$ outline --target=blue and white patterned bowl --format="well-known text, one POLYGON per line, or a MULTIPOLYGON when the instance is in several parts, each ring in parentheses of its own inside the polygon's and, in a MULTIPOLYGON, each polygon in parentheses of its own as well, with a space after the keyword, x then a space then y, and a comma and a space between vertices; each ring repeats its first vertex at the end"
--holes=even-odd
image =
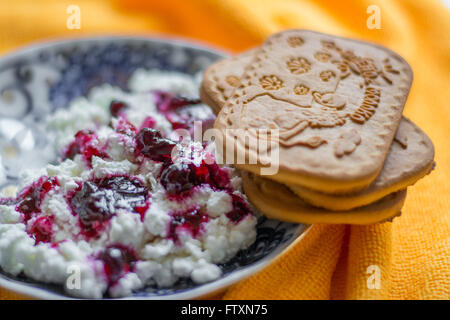
MULTIPOLYGON (((0 59, 0 190, 16 185, 19 181, 19 172, 25 168, 37 168, 54 159, 53 151, 46 138, 45 132, 40 125, 45 116, 57 109, 65 107, 73 98, 87 94, 92 87, 105 83, 116 85, 126 90, 129 76, 136 68, 171 70, 192 74, 204 69, 213 62, 224 57, 222 53, 200 46, 176 40, 133 37, 100 37, 49 43, 31 46, 0 59)), ((131 298, 142 299, 191 299, 208 296, 218 292, 247 277, 266 266, 305 232, 307 226, 260 218, 257 227, 257 240, 251 247, 238 253, 236 257, 221 266, 224 275, 219 279, 207 284, 197 285, 190 281, 181 281, 169 289, 160 289, 153 287, 148 287, 134 293, 131 298)), ((11 277, 0 270, 0 287, 35 298, 54 299, 69 298, 59 286, 38 283, 22 277, 11 277)))

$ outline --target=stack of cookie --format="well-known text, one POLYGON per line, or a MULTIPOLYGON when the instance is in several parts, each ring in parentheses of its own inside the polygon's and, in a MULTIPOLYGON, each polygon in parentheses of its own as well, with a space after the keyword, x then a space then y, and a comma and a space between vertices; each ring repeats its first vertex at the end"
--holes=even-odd
POLYGON ((221 134, 219 150, 228 161, 230 154, 234 164, 243 171, 244 188, 249 199, 259 210, 270 218, 301 223, 332 223, 369 224, 389 220, 400 214, 406 195, 406 188, 428 174, 434 166, 434 147, 427 135, 413 123, 402 115, 412 81, 412 72, 407 62, 397 54, 381 46, 305 30, 289 30, 271 36, 258 48, 214 64, 205 72, 200 96, 218 115, 214 126, 221 134), (266 141, 266 152, 261 152, 261 141, 266 141), (276 170, 269 170, 276 161, 276 170))

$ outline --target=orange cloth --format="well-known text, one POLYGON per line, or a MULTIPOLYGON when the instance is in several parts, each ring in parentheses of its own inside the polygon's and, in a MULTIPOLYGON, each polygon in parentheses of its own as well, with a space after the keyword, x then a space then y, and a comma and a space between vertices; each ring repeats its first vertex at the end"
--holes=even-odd
MULTIPOLYGON (((227 299, 407 299, 450 299, 450 218, 449 214, 450 174, 450 142, 448 138, 450 118, 450 12, 437 0, 343 0, 339 1, 263 0, 134 0, 100 1, 76 0, 81 9, 81 30, 66 30, 66 7, 74 1, 50 0, 29 0, 17 1, 0 0, 0 52, 5 52, 34 40, 64 36, 68 37, 104 33, 166 33, 194 38, 238 52, 258 44, 271 33, 287 28, 308 28, 324 32, 365 39, 386 45, 401 54, 411 65, 414 71, 415 79, 404 113, 428 133, 435 145, 437 169, 408 190, 408 195, 402 216, 391 223, 369 226, 315 225, 306 236, 269 267, 258 274, 228 290, 223 297, 227 299), (370 15, 365 12, 370 5, 378 5, 381 11, 381 29, 370 30, 365 24, 370 15), (379 272, 379 289, 371 288, 374 270, 379 272)), ((0 290, 0 298, 17 298, 9 293, 0 290)))

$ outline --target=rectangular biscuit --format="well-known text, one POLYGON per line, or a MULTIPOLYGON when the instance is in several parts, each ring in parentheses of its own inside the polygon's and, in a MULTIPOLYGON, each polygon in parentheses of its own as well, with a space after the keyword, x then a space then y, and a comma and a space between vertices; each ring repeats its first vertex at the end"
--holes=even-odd
MULTIPOLYGON (((356 40, 347 39, 306 30, 289 30, 271 36, 256 53, 255 57, 246 70, 239 86, 234 91, 219 114, 215 126, 219 129, 279 129, 279 173, 268 177, 285 183, 296 184, 329 193, 339 193, 360 190, 372 182, 381 169, 400 121, 402 111, 408 95, 412 80, 412 72, 406 61, 394 52, 380 46, 356 40)), ((261 165, 235 163, 239 167, 259 174, 261 165)), ((238 141, 237 152, 253 153, 238 141)))

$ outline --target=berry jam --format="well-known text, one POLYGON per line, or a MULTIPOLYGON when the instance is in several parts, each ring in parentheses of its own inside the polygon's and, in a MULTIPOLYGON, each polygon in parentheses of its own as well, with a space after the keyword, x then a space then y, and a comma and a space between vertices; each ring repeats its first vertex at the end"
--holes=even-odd
POLYGON ((95 179, 91 181, 85 181, 72 196, 69 201, 74 214, 78 215, 81 224, 83 228, 83 234, 88 237, 98 237, 100 231, 103 230, 105 223, 121 209, 129 211, 133 211, 143 216, 145 208, 148 208, 149 192, 147 188, 139 179, 126 176, 113 176, 100 179, 95 179))
POLYGON ((118 120, 114 127, 114 130, 119 133, 125 135, 131 136, 135 135, 137 131, 134 125, 129 122, 125 117, 121 116, 118 119, 118 120))
POLYGON ((128 108, 128 105, 124 102, 116 100, 112 100, 109 107, 110 111, 110 113, 113 117, 117 117, 122 113, 128 108))
POLYGON ((142 130, 144 128, 155 128, 156 125, 156 121, 153 117, 149 116, 145 118, 141 125, 140 130, 142 130))
POLYGON ((95 156, 103 158, 108 158, 105 152, 99 149, 95 142, 97 139, 97 135, 93 131, 89 130, 82 130, 77 132, 75 136, 75 140, 63 151, 63 160, 68 159, 73 159, 77 154, 81 154, 89 167, 91 167, 92 157, 95 156))
POLYGON ((19 195, 16 200, 16 210, 24 215, 24 221, 26 222, 30 219, 36 214, 41 212, 41 205, 43 200, 48 193, 53 189, 60 185, 56 177, 50 178, 42 176, 23 191, 19 195))
POLYGON ((51 242, 53 233, 52 226, 53 228, 53 217, 46 216, 42 216, 42 217, 37 218, 33 223, 31 227, 29 228, 28 233, 35 239, 35 243, 38 244, 42 242, 46 243, 51 242))
POLYGON ((182 108, 191 105, 200 104, 202 100, 198 99, 194 99, 181 96, 174 95, 167 92, 159 91, 155 91, 155 101, 157 108, 166 118, 170 122, 172 126, 173 130, 182 129, 192 129, 193 127, 194 118, 189 112, 189 111, 182 108))
POLYGON ((129 272, 134 271, 134 265, 138 258, 136 253, 133 249, 123 245, 119 244, 115 244, 109 246, 102 252, 98 255, 98 259, 102 260, 104 267, 104 271, 108 281, 109 286, 116 284, 119 279, 129 272))
POLYGON ((160 181, 166 191, 170 195, 184 195, 194 187, 203 184, 207 184, 216 189, 224 189, 228 188, 230 179, 227 171, 220 168, 216 163, 212 164, 208 164, 203 161, 200 166, 196 166, 192 163, 186 164, 173 164, 166 167, 161 171, 160 181))
POLYGON ((177 96, 163 91, 155 91, 155 99, 156 105, 159 111, 163 114, 170 111, 174 111, 184 106, 198 104, 202 103, 200 99, 194 99, 181 96, 177 96))
POLYGON ((209 219, 208 215, 197 208, 196 208, 183 212, 176 212, 172 213, 172 219, 170 223, 167 237, 171 239, 176 243, 179 243, 179 239, 178 232, 182 230, 189 232, 194 238, 196 237, 203 231, 204 225, 209 219))
POLYGON ((186 115, 184 114, 179 114, 172 112, 170 112, 165 114, 166 119, 171 123, 173 130, 182 129, 190 129, 193 123, 192 119, 186 115))
POLYGON ((164 168, 161 173, 160 180, 161 184, 165 189, 168 195, 182 195, 186 193, 190 190, 197 185, 202 184, 197 178, 195 170, 195 166, 191 164, 173 164, 164 168))
POLYGON ((228 212, 226 215, 231 221, 235 223, 238 223, 246 216, 251 214, 250 208, 243 198, 238 195, 234 194, 231 194, 232 199, 233 207, 232 211, 228 212))
POLYGON ((136 206, 134 209, 135 212, 139 214, 142 222, 144 222, 145 216, 146 213, 150 206, 150 202, 148 200, 144 205, 140 206, 136 206))
POLYGON ((136 151, 137 155, 141 154, 155 161, 167 163, 171 162, 171 154, 173 149, 177 144, 171 140, 162 137, 161 133, 159 131, 149 128, 144 128, 137 134, 135 138, 136 144, 136 151))
POLYGON ((199 167, 195 167, 195 172, 198 180, 202 182, 208 184, 215 189, 225 189, 229 188, 230 182, 230 177, 227 171, 219 167, 217 163, 208 164, 203 160, 199 167))

